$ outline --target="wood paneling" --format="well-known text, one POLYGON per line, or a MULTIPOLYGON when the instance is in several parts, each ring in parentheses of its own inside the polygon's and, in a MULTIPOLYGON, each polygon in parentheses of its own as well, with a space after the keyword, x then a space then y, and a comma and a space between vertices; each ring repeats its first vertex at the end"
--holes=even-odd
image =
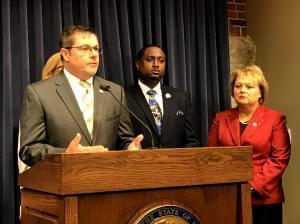
POLYGON ((112 224, 130 224, 142 209, 154 203, 167 200, 176 201, 190 209, 203 223, 226 224, 231 223, 251 224, 251 206, 250 189, 247 183, 252 177, 251 147, 229 147, 225 148, 203 148, 181 149, 145 150, 131 152, 127 151, 119 151, 103 153, 89 153, 48 155, 45 160, 41 162, 19 176, 20 185, 24 187, 21 192, 22 216, 22 224, 93 224, 97 223, 112 224))
POLYGON ((166 199, 178 201, 187 207, 192 209, 194 214, 198 216, 202 223, 224 224, 237 223, 236 215, 237 211, 237 188, 233 185, 228 185, 224 186, 221 185, 217 186, 193 187, 164 189, 156 190, 147 190, 127 192, 111 193, 92 195, 88 195, 82 196, 79 202, 79 209, 81 212, 79 218, 79 223, 91 224, 95 223, 116 224, 125 224, 143 207, 156 201, 166 199))
POLYGON ((100 153, 89 153, 48 155, 45 160, 39 163, 29 170, 23 173, 19 177, 19 185, 26 188, 64 195, 84 193, 126 190, 141 189, 149 189, 166 187, 185 186, 221 183, 228 183, 246 181, 252 178, 252 162, 251 155, 252 151, 250 147, 224 147, 222 148, 202 148, 180 149, 144 150, 136 151, 132 152, 128 151, 116 151, 100 153))

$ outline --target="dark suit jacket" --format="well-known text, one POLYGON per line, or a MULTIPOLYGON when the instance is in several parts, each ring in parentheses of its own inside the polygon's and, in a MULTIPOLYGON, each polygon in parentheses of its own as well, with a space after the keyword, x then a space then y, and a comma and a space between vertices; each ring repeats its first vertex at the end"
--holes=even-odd
POLYGON ((94 119, 93 138, 91 139, 81 111, 67 79, 63 73, 48 80, 37 82, 27 86, 26 92, 24 97, 20 123, 21 130, 20 151, 20 158, 27 164, 31 166, 43 159, 46 153, 59 153, 64 152, 67 146, 77 133, 81 133, 81 144, 86 146, 97 145, 102 145, 111 149, 121 149, 127 146, 133 138, 133 129, 128 112, 107 92, 99 91, 100 85, 110 85, 113 93, 121 102, 126 103, 126 99, 123 88, 114 83, 108 81, 95 76, 93 81, 94 89, 94 119))
POLYGON ((284 201, 284 198, 282 186, 282 175, 289 161, 291 147, 288 132, 286 126, 286 117, 276 111, 260 105, 240 137, 239 115, 237 109, 231 109, 217 114, 212 124, 209 139, 209 146, 232 146, 251 145, 253 148, 253 179, 250 183, 255 190, 259 193, 260 197, 252 197, 252 202, 255 204, 269 204, 280 203, 284 201))
MULTIPOLYGON (((151 130, 153 134, 154 142, 155 146, 159 148, 186 147, 193 147, 201 145, 195 132, 192 117, 192 111, 190 98, 186 92, 175 89, 174 88, 162 85, 163 104, 164 108, 163 120, 161 129, 161 133, 160 137, 151 111, 147 101, 140 88, 138 85, 134 85, 125 89, 128 106, 151 130)), ((138 121, 132 116, 131 117, 136 135, 142 133, 145 137, 142 143, 142 148, 151 148, 151 137, 148 130, 138 121)))

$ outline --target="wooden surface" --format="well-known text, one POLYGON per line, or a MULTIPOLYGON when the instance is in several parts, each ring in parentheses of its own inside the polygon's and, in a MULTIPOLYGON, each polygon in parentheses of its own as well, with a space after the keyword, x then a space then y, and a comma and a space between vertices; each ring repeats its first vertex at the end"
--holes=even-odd
POLYGON ((164 189, 149 191, 139 191, 102 194, 97 195, 93 197, 90 195, 86 195, 82 197, 79 203, 79 208, 85 216, 79 216, 79 223, 91 224, 96 223, 96 220, 106 220, 104 224, 127 224, 127 221, 141 208, 146 205, 162 199, 170 199, 178 201, 188 207, 193 209, 193 212, 200 218, 201 223, 224 224, 237 223, 236 216, 237 210, 237 192, 236 187, 232 185, 224 187, 220 185, 221 186, 183 188, 169 189, 164 189), (96 203, 99 206, 95 211, 96 203), (106 208, 111 208, 111 211, 110 211, 106 208), (119 208, 123 205, 122 209, 119 208))
POLYGON ((169 200, 177 201, 181 204, 191 209, 193 213, 200 219, 201 223, 226 224, 250 224, 250 222, 240 222, 237 215, 240 207, 238 197, 238 185, 234 184, 227 184, 223 185, 213 185, 173 188, 168 188, 152 190, 143 190, 116 192, 111 192, 92 194, 83 194, 77 197, 71 196, 54 196, 47 193, 24 190, 22 200, 27 201, 24 205, 25 211, 23 215, 22 224, 55 224, 126 224, 132 224, 140 209, 158 201, 169 200), (36 203, 36 199, 45 197, 44 205, 36 203), (51 209, 54 198, 56 201, 57 209, 51 209), (61 200, 65 203, 57 203, 61 200), (35 211, 35 213, 30 213, 30 211, 35 211))
POLYGON ((26 223, 27 224, 53 224, 64 223, 64 212, 61 208, 64 206, 64 202, 63 198, 57 197, 57 196, 46 193, 39 192, 22 189, 21 194, 22 215, 21 213, 22 220, 22 224, 26 223))
POLYGON ((252 151, 250 147, 229 147, 225 148, 164 149, 158 150, 144 150, 132 152, 126 151, 119 151, 103 153, 60 154, 47 156, 47 158, 19 176, 19 184, 24 187, 21 193, 22 215, 22 224, 93 224, 97 223, 106 224, 132 224, 135 218, 144 207, 157 202, 168 200, 177 201, 191 209, 196 216, 200 218, 201 223, 228 224, 251 224, 251 207, 250 188, 247 183, 252 177, 252 164, 251 157, 252 151))
POLYGON ((78 212, 79 214, 78 205, 78 197, 76 196, 71 196, 69 197, 65 197, 65 202, 63 210, 64 210, 65 214, 65 224, 78 224, 78 212))
POLYGON ((244 183, 240 185, 240 188, 241 192, 239 195, 241 196, 241 200, 239 204, 241 205, 241 223, 248 223, 248 222, 252 223, 252 215, 251 198, 251 193, 250 186, 248 183, 244 183))
POLYGON ((240 182, 246 182, 252 178, 252 172, 251 147, 225 147, 220 148, 201 148, 179 149, 142 150, 133 152, 127 151, 113 151, 101 153, 59 154, 47 155, 45 159, 37 164, 33 167, 19 176, 19 185, 29 189, 37 190, 61 195, 65 195, 100 192, 132 190, 141 189, 150 189, 180 186, 193 186, 209 184, 216 184, 240 182))

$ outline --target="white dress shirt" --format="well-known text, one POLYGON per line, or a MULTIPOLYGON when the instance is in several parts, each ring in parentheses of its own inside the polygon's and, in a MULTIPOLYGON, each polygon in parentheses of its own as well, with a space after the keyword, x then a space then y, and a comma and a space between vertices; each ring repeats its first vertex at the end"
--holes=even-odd
MULTIPOLYGON (((80 85, 80 79, 73 75, 64 68, 64 73, 66 76, 66 77, 68 80, 74 94, 78 104, 82 112, 85 104, 84 103, 82 100, 85 93, 85 89, 80 85)), ((86 81, 91 84, 90 85, 91 91, 89 91, 91 95, 91 96, 94 100, 93 82, 93 77, 92 77, 87 80, 86 81)))

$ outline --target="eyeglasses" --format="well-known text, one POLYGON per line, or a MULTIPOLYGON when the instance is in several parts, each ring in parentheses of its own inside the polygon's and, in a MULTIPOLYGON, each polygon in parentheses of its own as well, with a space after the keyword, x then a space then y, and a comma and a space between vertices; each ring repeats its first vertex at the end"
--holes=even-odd
POLYGON ((70 49, 74 48, 77 49, 81 52, 85 54, 93 53, 94 52, 98 54, 102 54, 102 48, 100 48, 97 46, 93 47, 88 45, 84 45, 80 46, 75 46, 65 47, 66 49, 70 49))

